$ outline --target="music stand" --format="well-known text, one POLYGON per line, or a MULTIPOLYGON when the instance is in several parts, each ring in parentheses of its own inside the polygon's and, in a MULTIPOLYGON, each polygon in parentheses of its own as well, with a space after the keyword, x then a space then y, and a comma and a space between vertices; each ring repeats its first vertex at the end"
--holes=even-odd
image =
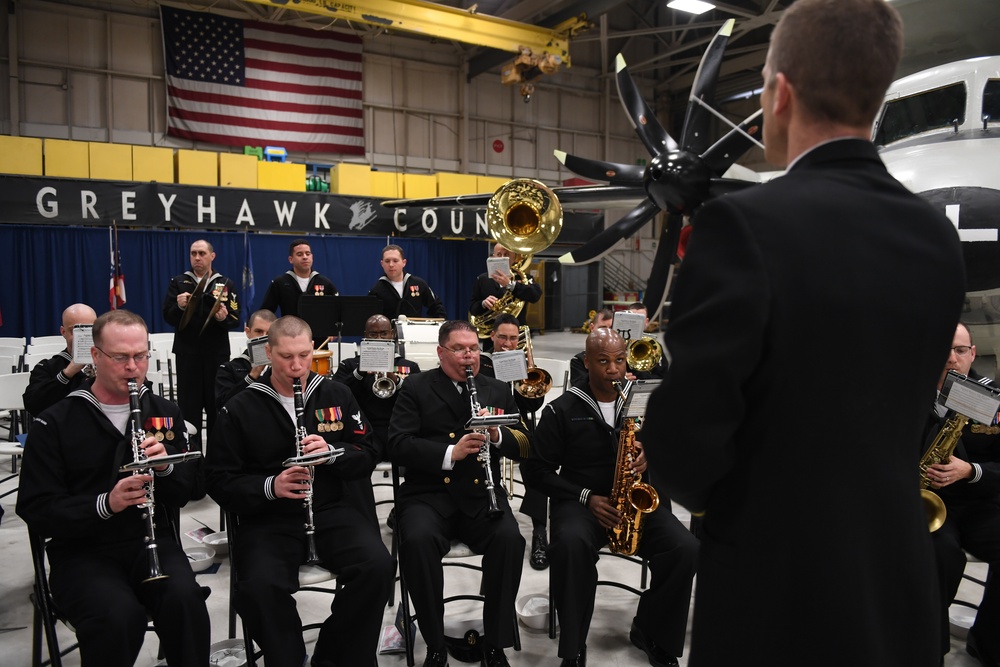
POLYGON ((337 335, 337 359, 339 364, 341 356, 341 343, 343 336, 363 336, 366 322, 373 315, 378 314, 382 311, 381 300, 376 297, 364 296, 360 297, 340 296, 303 296, 299 299, 299 316, 309 324, 316 339, 325 338, 332 335, 337 335))

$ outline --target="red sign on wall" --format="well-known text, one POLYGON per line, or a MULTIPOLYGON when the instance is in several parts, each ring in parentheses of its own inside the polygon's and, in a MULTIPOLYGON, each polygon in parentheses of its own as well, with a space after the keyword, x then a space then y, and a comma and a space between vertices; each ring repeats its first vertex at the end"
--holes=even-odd
POLYGON ((500 139, 495 139, 492 144, 493 150, 497 153, 502 153, 505 147, 504 142, 500 139))

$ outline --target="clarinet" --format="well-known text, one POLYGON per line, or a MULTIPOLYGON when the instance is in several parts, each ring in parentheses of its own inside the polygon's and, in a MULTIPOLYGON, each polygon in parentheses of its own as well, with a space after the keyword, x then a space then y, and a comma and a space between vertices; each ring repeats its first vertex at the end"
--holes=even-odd
MULTIPOLYGON (((304 506, 306 513, 305 533, 307 540, 307 564, 317 564, 320 560, 316 549, 313 504, 313 486, 315 478, 315 471, 314 466, 308 464, 309 481, 304 500, 304 506)), ((296 418, 295 441, 296 452, 299 457, 304 456, 303 441, 307 434, 304 422, 304 405, 301 382, 301 378, 293 378, 294 409, 296 418)))
POLYGON ((144 540, 147 548, 149 576, 142 583, 148 583, 168 578, 170 576, 163 573, 160 567, 155 531, 155 505, 154 488, 155 472, 150 465, 145 465, 147 459, 141 444, 145 438, 145 434, 141 427, 141 411, 139 405, 139 393, 138 384, 135 378, 127 379, 128 386, 130 411, 129 422, 132 444, 133 462, 144 466, 133 470, 133 475, 147 474, 152 478, 144 486, 146 501, 137 507, 143 511, 142 517, 145 522, 146 534, 144 540))
MULTIPOLYGON (((503 514, 503 510, 499 507, 496 495, 490 456, 490 449, 488 428, 475 428, 474 431, 485 435, 485 440, 480 449, 477 459, 484 468, 486 480, 485 484, 488 496, 489 507, 486 514, 489 519, 497 519, 503 514)), ((466 373, 467 387, 470 398, 472 418, 477 418, 481 409, 472 367, 466 365, 466 373)))

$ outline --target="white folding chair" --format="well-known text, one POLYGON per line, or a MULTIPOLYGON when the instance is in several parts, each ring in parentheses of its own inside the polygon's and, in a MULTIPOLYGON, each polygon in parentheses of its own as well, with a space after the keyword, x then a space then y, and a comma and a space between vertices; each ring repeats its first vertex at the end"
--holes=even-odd
POLYGON ((31 345, 58 343, 62 345, 65 349, 65 340, 62 335, 49 335, 47 336, 33 336, 29 341, 31 345))
POLYGON ((7 354, 5 350, 0 350, 0 375, 7 375, 18 372, 21 361, 21 354, 7 354))
POLYGON ((66 349, 66 341, 60 337, 61 342, 31 343, 26 347, 26 352, 30 354, 40 353, 44 353, 51 356, 61 351, 66 349))
POLYGON ((27 340, 25 337, 0 337, 0 347, 18 347, 23 349, 26 344, 27 340))
POLYGON ((35 352, 33 353, 26 353, 23 355, 22 370, 29 373, 37 364, 54 356, 53 354, 35 352))

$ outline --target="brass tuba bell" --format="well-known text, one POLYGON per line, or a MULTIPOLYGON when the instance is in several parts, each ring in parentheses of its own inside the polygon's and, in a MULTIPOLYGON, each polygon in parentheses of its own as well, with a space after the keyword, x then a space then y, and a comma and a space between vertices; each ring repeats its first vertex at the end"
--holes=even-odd
MULTIPOLYGON (((510 267, 516 281, 529 282, 526 272, 534 254, 550 246, 559 235, 563 222, 562 208, 555 193, 547 186, 537 180, 520 178, 508 181, 498 188, 487 205, 486 222, 492 238, 510 252, 522 257, 510 267)), ((476 327, 479 338, 488 338, 493 329, 493 324, 497 314, 504 313, 517 317, 524 308, 524 301, 514 298, 513 293, 508 291, 500 297, 489 312, 477 316, 470 314, 469 321, 476 327)))

